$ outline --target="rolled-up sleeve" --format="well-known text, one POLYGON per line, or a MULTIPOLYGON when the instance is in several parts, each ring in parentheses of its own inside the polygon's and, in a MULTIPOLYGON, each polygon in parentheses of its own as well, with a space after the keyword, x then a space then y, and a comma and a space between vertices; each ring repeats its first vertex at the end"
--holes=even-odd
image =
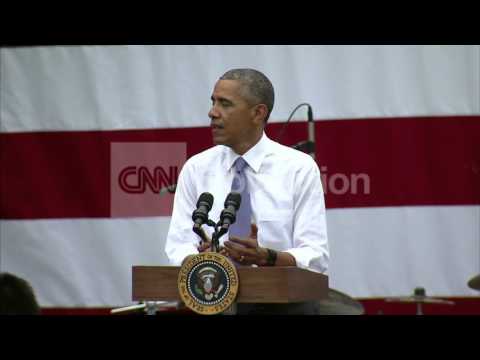
POLYGON ((295 180, 293 239, 294 246, 286 251, 292 255, 295 259, 298 267, 321 273, 327 273, 329 261, 329 249, 328 244, 326 214, 323 188, 320 176, 320 172, 316 163, 311 159, 307 161, 301 169, 297 172, 295 180))

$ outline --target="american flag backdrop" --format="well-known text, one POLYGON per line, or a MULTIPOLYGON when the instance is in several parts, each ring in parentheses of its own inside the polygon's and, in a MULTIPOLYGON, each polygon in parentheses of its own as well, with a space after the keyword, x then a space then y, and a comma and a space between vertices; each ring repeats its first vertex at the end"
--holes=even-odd
MULTIPOLYGON (((178 156, 178 170, 183 160, 212 146, 208 115, 212 90, 217 78, 229 69, 251 67, 266 73, 275 87, 276 101, 266 132, 274 140, 293 109, 304 101, 312 105, 315 121, 316 155, 326 194, 328 232, 331 257, 329 273, 331 287, 356 297, 404 296, 420 285, 432 296, 466 296, 479 294, 467 286, 468 279, 480 272, 480 46, 46 46, 1 48, 0 221, 0 270, 20 275, 32 284, 43 307, 125 306, 131 303, 131 266, 136 265, 168 265, 163 249, 170 218, 172 193, 157 194, 150 186, 130 199, 149 193, 165 205, 147 210, 130 202, 125 212, 119 211, 114 192, 117 176, 113 165, 132 154, 126 144, 148 148, 148 162, 178 156), (114 149, 124 148, 124 155, 114 149)), ((290 146, 307 139, 306 111, 298 110, 280 142, 290 146)), ((174 170, 162 174, 165 179, 176 176, 174 170)))

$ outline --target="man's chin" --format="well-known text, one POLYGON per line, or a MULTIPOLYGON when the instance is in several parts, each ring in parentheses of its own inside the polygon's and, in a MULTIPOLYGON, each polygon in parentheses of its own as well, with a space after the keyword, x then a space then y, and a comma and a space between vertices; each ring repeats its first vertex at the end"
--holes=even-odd
POLYGON ((225 141, 226 140, 220 137, 215 137, 215 135, 212 139, 214 145, 226 145, 225 141))

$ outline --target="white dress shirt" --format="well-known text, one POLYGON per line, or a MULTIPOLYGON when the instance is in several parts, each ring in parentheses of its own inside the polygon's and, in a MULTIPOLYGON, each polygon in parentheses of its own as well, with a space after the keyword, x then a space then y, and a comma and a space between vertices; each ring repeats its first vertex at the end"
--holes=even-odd
MULTIPOLYGON (((295 258, 297 266, 316 272, 327 273, 329 257, 324 196, 318 166, 309 155, 272 141, 264 133, 260 141, 242 156, 248 164, 245 170, 250 194, 253 218, 257 225, 259 246, 289 253, 295 258)), ((179 266, 186 256, 198 253, 197 246, 200 240, 199 236, 192 231, 193 224, 192 217, 199 195, 204 192, 210 192, 214 197, 214 203, 208 217, 217 223, 224 208, 224 202, 231 189, 234 172, 233 165, 236 159, 240 156, 227 146, 217 145, 190 158, 184 165, 179 175, 170 227, 167 237, 165 251, 172 265, 179 266)), ((210 237, 214 229, 204 224, 203 228, 210 237)), ((220 245, 229 238, 227 233, 220 240, 220 245)))

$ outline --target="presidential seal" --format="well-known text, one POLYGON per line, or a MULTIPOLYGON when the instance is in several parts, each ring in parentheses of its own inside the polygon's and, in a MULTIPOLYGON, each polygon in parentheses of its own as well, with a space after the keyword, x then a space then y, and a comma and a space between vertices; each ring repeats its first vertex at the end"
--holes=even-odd
POLYGON ((218 253, 207 252, 189 257, 182 266, 179 271, 178 284, 179 293, 182 300, 188 308, 199 314, 210 315, 218 314, 226 310, 232 305, 236 298, 238 291, 238 275, 234 264, 226 257, 218 253))

